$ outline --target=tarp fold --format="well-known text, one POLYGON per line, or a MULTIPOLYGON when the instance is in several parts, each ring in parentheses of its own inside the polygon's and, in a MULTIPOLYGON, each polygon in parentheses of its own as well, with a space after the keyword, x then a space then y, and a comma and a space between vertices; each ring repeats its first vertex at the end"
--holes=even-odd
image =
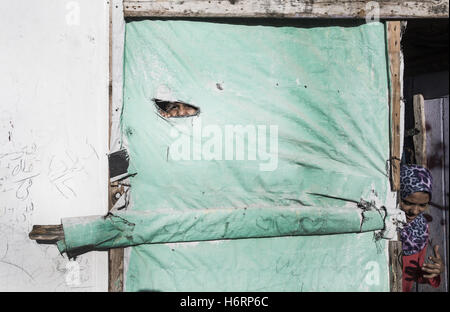
POLYGON ((95 250, 102 250, 119 247, 123 247, 154 243, 184 242, 229 239, 308 235, 317 235, 364 232, 378 230, 384 227, 384 212, 379 210, 365 211, 361 209, 347 207, 335 208, 305 207, 276 207, 270 208, 196 210, 182 213, 176 211, 158 212, 130 211, 110 213, 105 216, 99 216, 68 218, 62 220, 65 237, 64 241, 58 243, 59 250, 73 256, 80 251, 95 250))

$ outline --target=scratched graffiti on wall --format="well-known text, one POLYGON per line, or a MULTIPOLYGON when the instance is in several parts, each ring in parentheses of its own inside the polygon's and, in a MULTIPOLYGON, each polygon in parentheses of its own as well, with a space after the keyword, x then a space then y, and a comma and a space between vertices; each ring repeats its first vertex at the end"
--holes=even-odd
MULTIPOLYGON (((99 157, 94 147, 86 140, 81 154, 66 150, 58 154, 46 154, 37 143, 32 143, 21 145, 14 139, 14 120, 2 118, 0 126, 0 135, 3 140, 0 151, 0 291, 15 291, 34 290, 57 291, 74 291, 92 290, 94 286, 92 278, 92 255, 83 255, 71 261, 59 253, 54 245, 40 245, 29 239, 28 235, 34 224, 34 214, 42 208, 39 203, 39 197, 46 196, 59 196, 67 201, 77 196, 77 175, 86 174, 85 170, 86 162, 99 157), (36 191, 38 184, 47 194, 42 194, 36 191)), ((12 114, 1 114, 5 117, 12 114)))

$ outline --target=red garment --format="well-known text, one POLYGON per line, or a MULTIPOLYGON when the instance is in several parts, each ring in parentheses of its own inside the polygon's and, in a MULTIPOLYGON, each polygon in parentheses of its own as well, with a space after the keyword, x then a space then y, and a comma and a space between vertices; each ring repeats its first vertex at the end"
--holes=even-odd
POLYGON ((402 284, 403 292, 410 292, 414 282, 417 282, 423 284, 427 283, 436 288, 440 286, 440 276, 437 276, 431 279, 423 277, 423 274, 428 274, 421 269, 421 268, 425 260, 426 252, 428 244, 419 252, 408 256, 403 256, 403 267, 402 284))

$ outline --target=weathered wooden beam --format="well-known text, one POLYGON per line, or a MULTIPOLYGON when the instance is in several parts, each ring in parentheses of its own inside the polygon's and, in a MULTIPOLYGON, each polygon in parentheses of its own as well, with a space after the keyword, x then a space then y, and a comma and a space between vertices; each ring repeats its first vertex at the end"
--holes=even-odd
MULTIPOLYGON (((108 292, 123 292, 123 286, 124 248, 118 248, 108 250, 108 292)), ((113 0, 109 0, 108 5, 109 3, 109 96, 109 128, 108 145, 110 149, 111 144, 112 118, 113 86, 113 38, 114 34, 113 31, 114 13, 113 15, 114 5, 113 0)), ((111 167, 108 176, 108 210, 110 211, 115 203, 114 194, 118 191, 116 186, 111 185, 110 181, 111 167)))
POLYGON ((425 119, 424 98, 422 94, 418 94, 413 96, 413 105, 415 125, 415 129, 419 132, 413 136, 416 164, 421 165, 427 168, 426 133, 426 123, 425 119))
POLYGON ((334 0, 267 0, 263 1, 259 0, 123 0, 124 17, 246 17, 258 17, 293 18, 297 17, 320 18, 354 18, 365 19, 368 14, 378 13, 379 18, 449 18, 449 0, 402 1, 392 1, 388 0, 378 1, 334 0))
POLYGON ((400 151, 400 122, 401 80, 401 54, 400 42, 401 38, 401 21, 393 21, 391 22, 387 22, 388 56, 390 79, 390 93, 389 97, 391 118, 390 166, 391 180, 391 187, 392 191, 398 191, 400 188, 400 162, 401 158, 400 151))
MULTIPOLYGON (((124 248, 117 248, 108 250, 108 292, 123 292, 124 270, 123 272, 124 264, 124 248)), ((115 194, 119 193, 123 193, 123 188, 115 183, 109 185, 109 210, 111 210, 117 200, 115 194)))
POLYGON ((388 245, 389 261, 389 266, 390 288, 390 292, 402 292, 402 245, 401 241, 389 241, 388 245))
POLYGON ((64 239, 64 233, 62 225, 34 225, 31 232, 29 234, 29 238, 36 241, 41 244, 56 244, 57 241, 64 239))
POLYGON ((110 249, 108 252, 109 276, 108 289, 109 292, 123 292, 123 284, 124 278, 123 280, 124 260, 124 248, 116 248, 114 249, 110 249))

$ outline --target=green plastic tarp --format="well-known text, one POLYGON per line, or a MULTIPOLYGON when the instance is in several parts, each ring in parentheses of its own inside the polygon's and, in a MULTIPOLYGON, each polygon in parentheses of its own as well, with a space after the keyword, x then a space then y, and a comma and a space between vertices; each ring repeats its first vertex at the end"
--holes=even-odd
POLYGON ((379 207, 360 205, 376 198, 377 203, 385 203, 389 185, 386 166, 389 155, 389 120, 387 64, 384 23, 372 23, 348 27, 334 26, 310 27, 255 25, 175 20, 141 20, 126 23, 123 109, 120 123, 130 158, 129 173, 138 173, 131 178, 132 205, 125 211, 116 211, 104 217, 72 218, 62 220, 66 239, 57 243, 62 252, 132 246, 127 265, 125 290, 387 290, 387 260, 384 241, 374 239, 374 231, 383 229, 385 216, 379 207), (200 108, 199 115, 185 118, 162 118, 152 99, 185 102, 200 108), (377 278, 368 278, 373 271, 373 263, 377 268, 377 278))

